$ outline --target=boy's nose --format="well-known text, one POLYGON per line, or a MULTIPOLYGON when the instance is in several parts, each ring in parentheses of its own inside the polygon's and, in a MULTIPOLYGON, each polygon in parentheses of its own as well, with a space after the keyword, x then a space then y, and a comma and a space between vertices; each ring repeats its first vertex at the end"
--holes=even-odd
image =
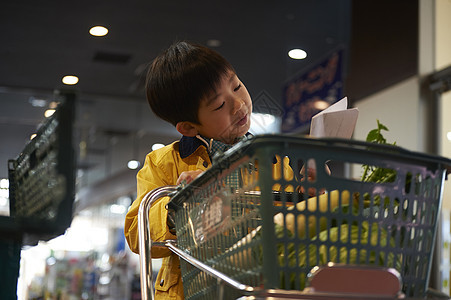
POLYGON ((241 109, 244 104, 244 101, 239 98, 236 98, 232 101, 234 101, 233 106, 232 114, 236 114, 241 109))

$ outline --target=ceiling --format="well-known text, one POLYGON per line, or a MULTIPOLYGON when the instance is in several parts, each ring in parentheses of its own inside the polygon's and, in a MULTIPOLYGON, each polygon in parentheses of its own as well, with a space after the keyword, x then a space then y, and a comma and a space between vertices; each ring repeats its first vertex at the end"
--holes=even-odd
POLYGON ((82 141, 88 144, 87 156, 78 157, 78 169, 91 172, 91 177, 83 177, 84 185, 88 185, 96 179, 111 176, 125 167, 125 162, 133 156, 144 157, 154 142, 168 143, 179 136, 172 127, 154 117, 147 105, 143 90, 144 75, 148 63, 159 53, 176 40, 188 40, 211 46, 228 59, 234 66, 240 78, 253 96, 264 90, 276 101, 280 101, 284 82, 337 47, 349 42, 350 0, 222 1, 135 1, 104 0, 100 1, 27 1, 3 1, 0 11, 0 178, 7 177, 7 160, 16 157, 44 117, 43 113, 53 98, 54 91, 64 87, 60 79, 65 75, 77 75, 81 81, 73 88, 77 91, 76 149, 82 141), (309 54, 305 60, 297 61, 288 58, 287 51, 295 47, 303 48, 309 54), (106 37, 92 37, 88 32, 93 25, 104 25, 110 30, 106 37), (33 107, 30 99, 47 99, 44 107, 33 107))

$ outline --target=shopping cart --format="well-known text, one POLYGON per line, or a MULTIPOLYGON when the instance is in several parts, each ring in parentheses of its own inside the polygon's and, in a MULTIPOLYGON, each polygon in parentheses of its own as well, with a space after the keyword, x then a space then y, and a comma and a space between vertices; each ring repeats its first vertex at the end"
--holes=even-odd
POLYGON ((441 205, 443 183, 451 165, 450 159, 408 151, 398 147, 337 139, 315 139, 275 135, 256 136, 240 143, 218 158, 214 165, 190 184, 182 188, 164 187, 149 193, 141 204, 138 220, 139 224, 142 292, 145 299, 152 297, 150 247, 166 246, 180 257, 185 299, 239 299, 283 298, 288 299, 343 299, 425 297, 428 286, 437 226, 437 218, 441 205), (172 196, 167 208, 175 214, 177 240, 154 244, 149 238, 147 218, 151 203, 166 195, 172 196), (364 165, 381 168, 392 175, 386 182, 366 182, 347 176, 348 171, 364 165), (332 275, 343 289, 327 289, 323 283, 328 276, 318 276, 318 270, 332 275), (309 168, 316 168, 316 180, 307 179, 306 173, 309 168), (325 165, 338 165, 343 172, 327 172, 325 165), (375 288, 360 290, 345 286, 364 286, 365 281, 375 288), (381 274, 380 280, 374 280, 374 274, 381 274))

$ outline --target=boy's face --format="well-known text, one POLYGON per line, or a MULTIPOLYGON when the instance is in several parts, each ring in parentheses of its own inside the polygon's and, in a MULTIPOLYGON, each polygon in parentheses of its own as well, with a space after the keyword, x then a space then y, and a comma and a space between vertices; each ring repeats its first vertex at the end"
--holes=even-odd
POLYGON ((210 95, 201 101, 198 114, 199 124, 194 125, 200 135, 208 138, 212 138, 228 144, 233 144, 237 138, 246 134, 250 127, 250 120, 252 109, 252 100, 245 86, 238 78, 234 72, 231 71, 223 76, 215 92, 210 95))

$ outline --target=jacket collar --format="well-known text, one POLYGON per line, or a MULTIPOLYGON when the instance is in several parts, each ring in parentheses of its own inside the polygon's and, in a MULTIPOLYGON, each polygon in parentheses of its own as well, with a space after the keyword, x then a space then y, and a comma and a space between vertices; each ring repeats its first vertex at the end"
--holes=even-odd
MULTIPOLYGON (((207 150, 209 153, 210 151, 210 145, 208 145, 207 141, 204 140, 197 137, 192 137, 182 136, 179 143, 179 152, 182 159, 183 159, 189 156, 195 152, 200 146, 204 146, 207 150)), ((246 135, 248 138, 252 136, 252 134, 248 132, 246 135)))
POLYGON ((200 146, 204 146, 207 150, 208 149, 208 145, 206 144, 201 140, 196 137, 192 137, 182 136, 179 143, 179 152, 182 159, 183 159, 189 156, 195 152, 200 146))

